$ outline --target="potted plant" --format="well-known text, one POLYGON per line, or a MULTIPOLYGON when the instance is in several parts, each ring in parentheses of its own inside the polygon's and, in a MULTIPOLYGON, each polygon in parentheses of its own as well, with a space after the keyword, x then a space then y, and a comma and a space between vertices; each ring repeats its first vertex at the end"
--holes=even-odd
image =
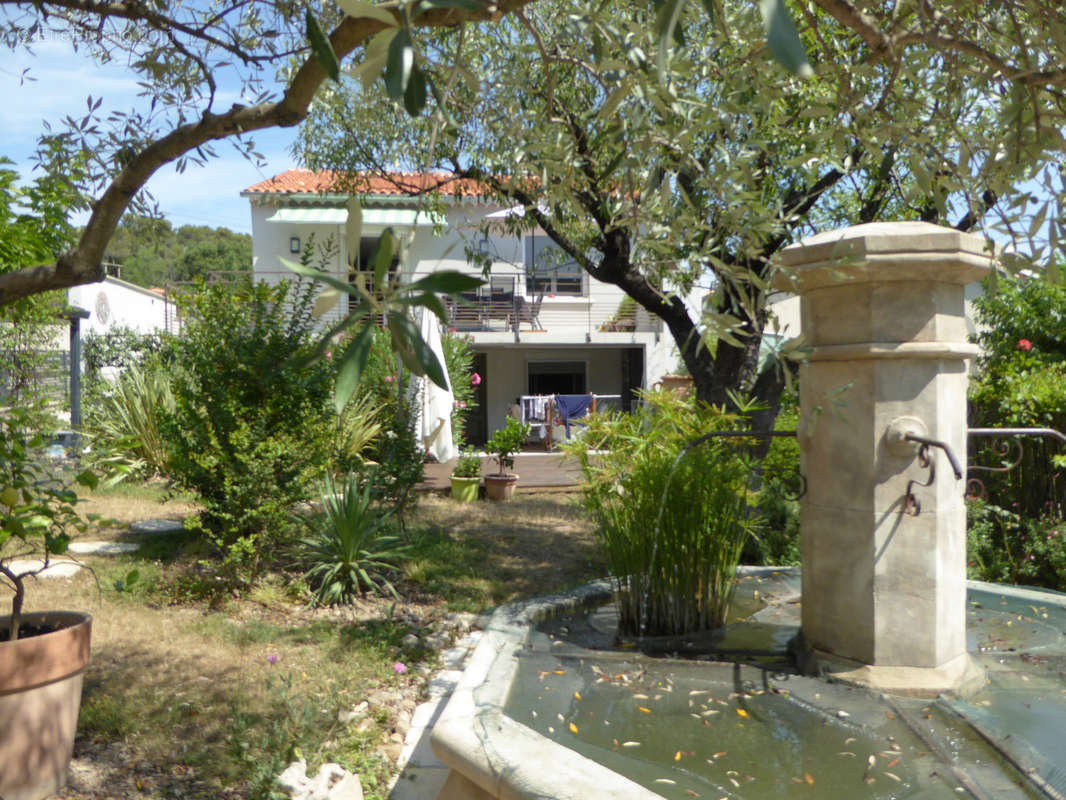
MULTIPOLYGON (((45 461, 43 451, 46 441, 41 435, 30 433, 33 427, 31 415, 23 409, 0 409, 0 585, 13 593, 9 614, 0 616, 0 796, 8 800, 36 800, 55 793, 65 785, 80 704, 83 673, 89 659, 91 619, 87 614, 68 611, 23 613, 26 578, 48 569, 51 557, 65 552, 69 539, 68 530, 85 528, 75 512, 76 494, 54 478, 52 466, 45 461), (13 560, 34 557, 34 567, 16 566, 13 560)), ((90 472, 81 474, 77 481, 90 486, 96 481, 90 472)))
POLYGON ((477 453, 470 451, 461 453, 451 474, 451 496, 460 502, 472 502, 476 500, 481 479, 481 458, 477 453))
POLYGON ((492 454, 499 465, 499 473, 485 476, 487 498, 491 500, 507 500, 513 496, 519 476, 506 470, 514 470, 514 453, 520 450, 529 436, 530 426, 508 416, 506 426, 496 431, 486 444, 486 451, 492 454))

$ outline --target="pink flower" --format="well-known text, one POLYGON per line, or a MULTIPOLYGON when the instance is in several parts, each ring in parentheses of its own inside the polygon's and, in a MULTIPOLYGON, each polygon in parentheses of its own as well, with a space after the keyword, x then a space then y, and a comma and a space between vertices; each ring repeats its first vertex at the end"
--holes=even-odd
POLYGON ((331 359, 332 355, 331 351, 326 351, 324 355, 327 360, 331 359))
POLYGON ((389 376, 385 376, 384 381, 387 383, 391 383, 395 381, 395 376, 393 375, 387 375, 389 376))
POLYGON ((461 409, 465 409, 467 408, 467 404, 463 401, 456 401, 455 403, 455 407, 461 409))
POLYGON ((1017 346, 1018 349, 1027 352, 1031 351, 1032 347, 1031 341, 1023 338, 1018 341, 1017 346))
POLYGON ((276 664, 279 658, 277 654, 272 653, 267 656, 267 662, 271 665, 276 664))
POLYGON ((477 372, 473 372, 471 376, 470 381, 471 385, 475 387, 479 386, 481 384, 482 380, 481 376, 477 372))
POLYGON ((400 662, 395 662, 393 665, 393 670, 398 674, 402 675, 407 671, 407 667, 404 663, 400 662))

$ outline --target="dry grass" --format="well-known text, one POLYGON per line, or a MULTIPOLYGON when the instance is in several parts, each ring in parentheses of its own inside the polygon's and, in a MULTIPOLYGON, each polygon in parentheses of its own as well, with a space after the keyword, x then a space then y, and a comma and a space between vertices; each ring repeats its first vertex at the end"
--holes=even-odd
MULTIPOLYGON (((376 687, 395 687, 414 700, 423 686, 414 666, 428 654, 403 650, 403 635, 433 628, 448 609, 480 610, 519 597, 553 592, 604 574, 590 525, 573 495, 518 496, 512 503, 461 505, 445 498, 423 497, 410 527, 416 554, 398 588, 405 598, 399 603, 369 598, 352 608, 310 611, 293 596, 291 576, 277 576, 244 598, 229 598, 214 607, 190 601, 174 587, 197 570, 199 554, 166 558, 167 547, 154 546, 152 556, 85 557, 88 570, 71 579, 36 581, 28 590, 27 610, 58 608, 84 609, 94 616, 93 659, 87 673, 71 787, 62 797, 77 800, 130 797, 249 798, 262 796, 291 753, 287 749, 295 740, 308 762, 338 761, 361 774, 368 798, 382 798, 397 746, 390 731, 396 708, 378 710, 364 732, 337 722, 337 712, 353 707, 376 687), (132 587, 117 587, 134 567, 141 577, 132 587), (413 667, 401 677, 391 667, 397 659, 413 667)), ((190 502, 164 501, 157 489, 94 493, 82 509, 111 519, 78 538, 89 540, 122 538, 125 524, 136 519, 179 518, 196 510, 190 502)))

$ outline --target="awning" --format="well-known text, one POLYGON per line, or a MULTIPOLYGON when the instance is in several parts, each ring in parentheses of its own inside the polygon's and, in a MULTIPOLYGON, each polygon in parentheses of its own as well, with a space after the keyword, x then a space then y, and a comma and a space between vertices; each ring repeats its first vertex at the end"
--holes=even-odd
MULTIPOLYGON (((444 219, 438 215, 429 214, 411 209, 371 209, 363 208, 363 226, 399 227, 410 226, 431 226, 439 223, 443 225, 444 219)), ((281 208, 267 219, 268 222, 343 225, 347 222, 348 212, 343 208, 281 208)))

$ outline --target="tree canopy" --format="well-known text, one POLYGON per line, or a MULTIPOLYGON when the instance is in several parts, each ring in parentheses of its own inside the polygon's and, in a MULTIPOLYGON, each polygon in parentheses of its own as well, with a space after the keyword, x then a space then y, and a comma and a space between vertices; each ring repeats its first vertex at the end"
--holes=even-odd
POLYGON ((105 257, 108 267, 118 266, 120 278, 148 288, 170 282, 184 282, 216 272, 250 271, 252 262, 251 236, 222 228, 186 225, 175 229, 168 220, 127 213, 121 221, 106 250, 105 257))
POLYGON ((681 10, 671 39, 662 41, 662 13, 646 3, 542 0, 492 26, 432 33, 413 43, 398 30, 382 32, 370 44, 357 76, 323 90, 301 132, 300 150, 308 166, 344 170, 358 192, 360 169, 387 173, 387 165, 444 169, 488 183, 501 202, 522 204, 527 213, 506 223, 516 230, 536 224, 593 277, 618 286, 670 328, 702 399, 722 403, 732 390, 753 390, 767 400, 780 388, 779 377, 767 372, 760 387, 756 372, 775 252, 813 230, 881 219, 921 219, 971 230, 995 217, 1016 224, 1015 190, 1057 150, 1062 138, 1018 134, 1019 110, 993 101, 979 77, 923 48, 898 48, 892 60, 875 56, 866 41, 820 10, 811 8, 799 27, 813 66, 813 76, 803 81, 770 58, 763 19, 752 5, 712 2, 713 15, 692 4, 681 10), (409 81, 422 71, 432 90, 425 115, 414 118, 409 89, 373 80, 398 41, 411 50, 409 81), (692 318, 681 300, 686 290, 710 275, 717 292, 702 318, 692 318))

